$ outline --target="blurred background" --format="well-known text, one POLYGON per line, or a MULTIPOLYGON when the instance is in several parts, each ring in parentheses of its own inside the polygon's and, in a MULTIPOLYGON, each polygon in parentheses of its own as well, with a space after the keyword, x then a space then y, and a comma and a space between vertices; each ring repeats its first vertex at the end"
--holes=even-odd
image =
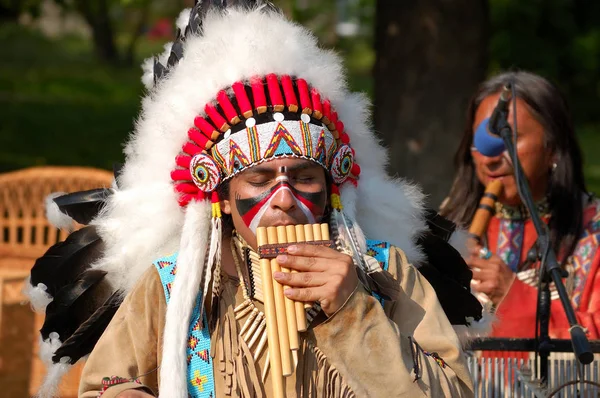
MULTIPOLYGON (((600 2, 593 0, 430 0, 408 1, 386 0, 274 0, 290 17, 313 30, 324 46, 336 49, 345 60, 351 89, 368 93, 374 102, 373 119, 374 127, 391 150, 390 173, 419 182, 430 196, 430 204, 436 207, 448 192, 453 173, 452 156, 463 130, 466 104, 476 85, 487 76, 501 69, 522 68, 540 73, 560 86, 570 102, 585 155, 587 177, 590 190, 600 192, 600 156, 594 156, 600 148, 600 2)), ((85 165, 110 169, 114 163, 122 161, 122 144, 132 128, 143 92, 140 64, 146 58, 161 51, 163 44, 174 37, 174 18, 193 0, 0 0, 0 172, 36 165, 85 165)))
MULTIPOLYGON (((96 170, 47 168, 6 173, 35 166, 86 166, 108 170, 123 161, 122 146, 134 124, 144 90, 140 80, 142 60, 162 51, 164 44, 175 37, 174 20, 182 9, 192 5, 193 0, 0 0, 0 230, 2 237, 0 247, 0 397, 22 397, 35 393, 44 376, 44 367, 37 358, 37 333, 44 318, 23 305, 21 290, 32 264, 52 243, 64 239, 66 232, 51 227, 43 217, 42 198, 54 191, 72 192, 110 184, 111 173, 96 170)), ((453 155, 463 131, 467 102, 479 82, 499 70, 521 68, 542 74, 560 87, 569 100, 585 158, 585 171, 589 190, 600 193, 600 55, 600 1, 591 0, 273 0, 287 15, 315 32, 323 46, 335 49, 343 58, 352 90, 365 92, 374 102, 372 124, 391 152, 389 173, 420 183, 435 208, 447 194, 453 178, 453 155)), ((61 388, 61 397, 76 397, 79 370, 75 369, 61 388)))

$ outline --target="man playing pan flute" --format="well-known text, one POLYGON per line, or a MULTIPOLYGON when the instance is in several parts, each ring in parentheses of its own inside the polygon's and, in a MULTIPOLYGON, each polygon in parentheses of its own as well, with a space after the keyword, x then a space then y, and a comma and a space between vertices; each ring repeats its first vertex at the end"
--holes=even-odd
MULTIPOLYGON (((311 397, 472 396, 472 385, 459 341, 432 287, 410 263, 426 258, 414 242, 426 229, 416 189, 385 177, 386 154, 367 125, 367 100, 347 92, 338 57, 318 47, 314 37, 303 28, 287 21, 273 6, 255 0, 239 5, 199 3, 182 18, 186 23, 172 48, 154 62, 144 80, 150 88, 134 133, 126 148, 127 160, 105 208, 91 224, 105 245, 90 269, 104 271, 103 280, 114 292, 129 292, 87 360, 80 386, 80 397, 175 397, 278 396, 273 354, 265 307, 266 285, 285 286, 284 297, 307 305, 307 330, 299 333, 299 346, 292 349, 292 373, 283 380, 283 395, 311 397), (331 242, 323 235, 315 242, 277 246, 282 252, 273 260, 287 272, 272 271, 272 281, 264 281, 256 235, 258 227, 288 227, 326 223, 331 242)), ((68 340, 58 331, 47 339, 55 344, 53 360, 59 364, 72 362, 73 355, 64 355, 87 330, 83 327, 68 340)), ((114 305, 114 294, 93 318, 102 319, 102 311, 114 305)), ((287 241, 302 240, 287 234, 287 241)))

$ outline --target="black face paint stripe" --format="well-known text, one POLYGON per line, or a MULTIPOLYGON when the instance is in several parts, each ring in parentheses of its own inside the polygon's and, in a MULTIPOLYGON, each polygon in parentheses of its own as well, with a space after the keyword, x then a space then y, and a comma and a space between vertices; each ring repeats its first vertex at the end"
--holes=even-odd
POLYGON ((296 190, 293 191, 299 196, 319 207, 324 208, 326 204, 327 198, 326 190, 322 190, 318 192, 313 193, 296 190))
POLYGON ((245 199, 241 199, 239 193, 235 193, 235 200, 237 209, 240 215, 243 216, 253 209, 253 208, 266 199, 276 190, 282 186, 287 186, 294 194, 303 198, 320 207, 324 208, 327 200, 325 190, 313 193, 297 190, 286 181, 280 181, 273 186, 272 188, 257 196, 245 199))

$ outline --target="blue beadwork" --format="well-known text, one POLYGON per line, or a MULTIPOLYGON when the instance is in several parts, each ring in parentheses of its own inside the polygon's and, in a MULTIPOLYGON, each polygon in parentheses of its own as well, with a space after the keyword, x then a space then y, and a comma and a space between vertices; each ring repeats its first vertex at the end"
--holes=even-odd
MULTIPOLYGON (((188 373, 188 389, 189 397, 196 398, 207 398, 215 396, 215 392, 212 359, 210 355, 210 336, 205 313, 200 320, 200 314, 201 298, 199 293, 191 318, 189 329, 187 351, 188 373)), ((168 304, 170 299, 171 287, 174 281, 176 273, 176 269, 177 253, 173 255, 161 258, 153 263, 159 274, 164 291, 167 303, 168 304)))

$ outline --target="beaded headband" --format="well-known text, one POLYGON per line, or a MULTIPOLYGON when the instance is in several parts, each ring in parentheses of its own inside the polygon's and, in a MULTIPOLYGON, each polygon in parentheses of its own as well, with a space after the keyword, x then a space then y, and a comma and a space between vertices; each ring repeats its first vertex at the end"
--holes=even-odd
POLYGON ((204 114, 195 117, 194 126, 188 130, 188 140, 182 147, 182 151, 176 158, 176 167, 170 174, 180 195, 179 205, 186 206, 192 199, 204 199, 224 181, 252 166, 275 157, 293 157, 311 160, 323 166, 330 174, 334 183, 338 186, 348 180, 356 184, 361 169, 354 161, 354 152, 350 145, 350 139, 329 100, 322 100, 319 91, 309 86, 305 80, 271 74, 263 78, 255 77, 246 82, 236 82, 228 90, 220 90, 215 101, 204 106, 204 114))

